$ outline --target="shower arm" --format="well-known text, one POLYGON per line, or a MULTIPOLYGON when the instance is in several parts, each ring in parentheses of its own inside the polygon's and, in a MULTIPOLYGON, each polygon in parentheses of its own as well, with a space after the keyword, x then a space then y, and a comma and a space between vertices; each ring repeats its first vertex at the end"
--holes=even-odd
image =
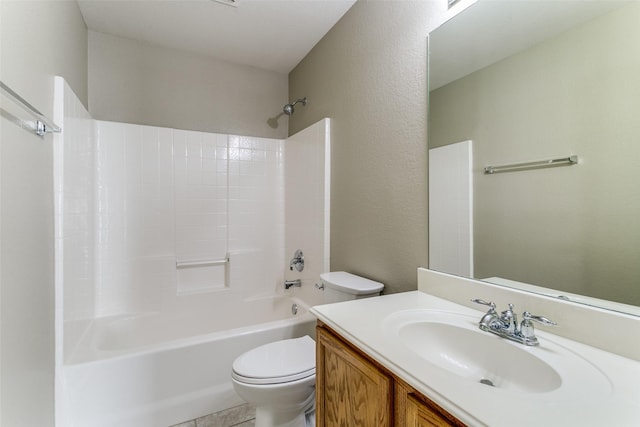
POLYGON ((306 96, 305 98, 296 100, 293 104, 289 104, 292 106, 294 106, 298 103, 301 103, 306 106, 307 100, 306 96))

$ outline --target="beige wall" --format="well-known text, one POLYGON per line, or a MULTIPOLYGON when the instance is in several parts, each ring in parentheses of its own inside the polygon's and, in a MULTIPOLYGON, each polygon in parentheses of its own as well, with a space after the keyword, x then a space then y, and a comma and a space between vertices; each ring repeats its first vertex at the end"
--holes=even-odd
POLYGON ((288 117, 280 114, 284 105, 288 102, 287 75, 247 66, 232 64, 181 51, 156 46, 128 39, 89 31, 89 111, 95 119, 184 129, 262 137, 283 138, 287 136, 288 117))
POLYGON ((478 278, 498 276, 639 306, 640 250, 639 192, 640 140, 640 59, 637 43, 640 38, 640 3, 636 2, 594 21, 434 91, 431 95, 431 147, 469 139, 474 140, 475 271, 478 278), (481 172, 484 166, 567 156, 572 154, 579 155, 580 164, 576 166, 486 176, 481 172))
POLYGON ((291 120, 289 132, 294 133, 323 117, 332 117, 331 270, 348 270, 386 283, 386 293, 416 289, 416 268, 428 264, 427 201, 427 33, 443 15, 446 1, 381 1, 359 0, 289 75, 289 90, 291 99, 307 96, 310 100, 306 107, 297 108, 291 120))
MULTIPOLYGON (((52 426, 54 421, 54 311, 52 135, 40 138, 16 126, 4 118, 0 118, 0 332, 0 424, 4 426, 52 426)), ((50 118, 53 106, 53 75, 63 75, 86 105, 87 98, 87 38, 85 25, 76 3, 68 1, 15 1, 1 0, 0 5, 0 79, 50 118)))

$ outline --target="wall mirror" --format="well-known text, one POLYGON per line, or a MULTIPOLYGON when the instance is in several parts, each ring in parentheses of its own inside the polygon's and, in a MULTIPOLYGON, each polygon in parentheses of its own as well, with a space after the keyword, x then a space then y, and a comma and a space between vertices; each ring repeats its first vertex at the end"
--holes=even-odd
MULTIPOLYGON (((460 240, 469 246, 470 277, 575 301, 640 315, 640 118, 640 1, 576 1, 478 0, 429 34, 429 137, 430 159, 435 149, 471 140, 469 195, 447 194, 450 178, 445 179, 445 198, 469 197, 470 202, 469 240, 460 240), (485 167, 568 157, 574 155, 579 159, 576 165, 526 169, 485 175, 485 167)), ((431 264, 438 252, 430 246, 430 268, 460 275, 431 264)), ((448 230, 452 239, 460 239, 460 229, 448 230)), ((437 227, 430 220, 430 239, 437 227)), ((430 198, 435 178, 430 174, 430 198)))

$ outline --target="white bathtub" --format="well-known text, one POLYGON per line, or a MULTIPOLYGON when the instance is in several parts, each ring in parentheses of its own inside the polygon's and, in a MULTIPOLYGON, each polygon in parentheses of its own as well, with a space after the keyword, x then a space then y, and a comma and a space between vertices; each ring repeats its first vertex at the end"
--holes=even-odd
POLYGON ((63 413, 60 418, 66 427, 165 427, 243 403, 233 390, 230 378, 232 361, 243 352, 267 342, 306 335, 314 336, 315 319, 302 301, 284 296, 274 296, 242 302, 234 307, 227 305, 216 310, 198 310, 187 315, 165 317, 149 314, 97 320, 93 322, 60 373, 63 392, 61 406, 63 413), (297 304, 298 312, 295 316, 290 310, 293 304, 297 304))

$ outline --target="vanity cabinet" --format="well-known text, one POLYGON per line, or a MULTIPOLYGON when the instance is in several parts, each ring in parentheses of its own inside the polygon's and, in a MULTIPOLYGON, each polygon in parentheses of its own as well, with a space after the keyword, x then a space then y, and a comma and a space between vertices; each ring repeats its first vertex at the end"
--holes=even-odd
POLYGON ((464 424, 448 413, 355 347, 321 322, 318 322, 316 340, 316 423, 318 427, 350 426, 375 427, 389 427, 464 426, 464 424))
POLYGON ((319 325, 317 329, 316 342, 316 414, 318 427, 345 426, 362 426, 391 427, 393 418, 392 406, 393 392, 393 378, 370 361, 360 352, 346 343, 330 330, 319 325))

